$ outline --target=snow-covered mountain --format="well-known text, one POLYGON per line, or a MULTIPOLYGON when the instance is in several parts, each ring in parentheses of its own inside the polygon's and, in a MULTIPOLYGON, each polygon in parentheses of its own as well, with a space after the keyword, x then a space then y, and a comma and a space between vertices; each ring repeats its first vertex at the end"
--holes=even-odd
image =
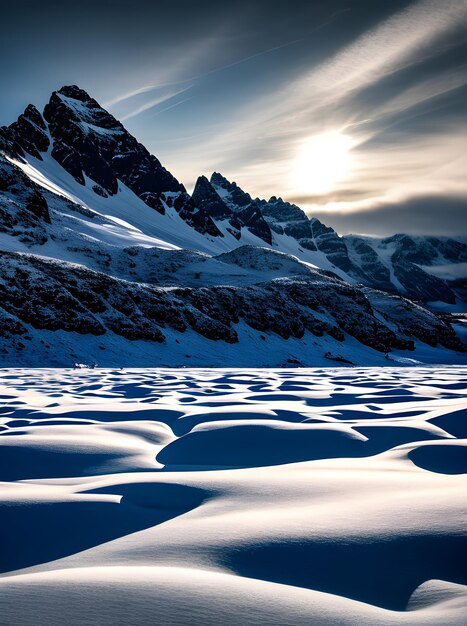
POLYGON ((380 240, 355 236, 339 237, 335 231, 281 198, 255 199, 218 173, 199 178, 191 197, 182 184, 117 121, 84 91, 73 85, 53 93, 42 114, 31 104, 12 126, 0 128, 0 351, 2 363, 13 365, 68 365, 81 361, 112 365, 190 364, 195 365, 240 365, 323 364, 335 360, 368 364, 383 363, 387 351, 399 359, 401 351, 418 360, 450 362, 465 350, 447 314, 431 313, 421 302, 434 301, 460 306, 467 247, 461 240, 397 236, 380 240))
MULTIPOLYGON (((357 282, 392 293, 397 293, 418 301, 427 302, 441 302, 452 305, 465 301, 465 291, 467 283, 467 246, 465 242, 447 238, 425 237, 413 237, 401 234, 381 239, 351 235, 341 237, 330 227, 326 226, 316 218, 309 218, 299 207, 274 196, 267 200, 255 199, 219 174, 215 172, 211 178, 211 189, 204 183, 205 197, 212 197, 212 188, 235 215, 240 211, 258 212, 269 227, 269 231, 255 232, 266 243, 277 249, 291 251, 300 258, 330 269, 349 282, 357 282)), ((204 206, 208 212, 210 207, 204 206)))

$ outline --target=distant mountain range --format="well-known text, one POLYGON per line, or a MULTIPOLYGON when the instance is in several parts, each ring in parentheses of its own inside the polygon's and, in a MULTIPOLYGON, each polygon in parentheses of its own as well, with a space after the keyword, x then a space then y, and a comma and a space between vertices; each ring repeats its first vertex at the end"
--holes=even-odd
POLYGON ((466 297, 467 246, 464 240, 399 234, 382 239, 353 235, 341 236, 314 217, 310 219, 299 207, 274 196, 267 200, 254 198, 219 173, 199 177, 190 197, 184 186, 115 119, 84 91, 71 85, 53 93, 42 114, 30 104, 16 122, 0 131, 0 361, 9 365, 71 365, 76 362, 118 365, 300 365, 339 363, 388 364, 385 355, 397 362, 408 358, 428 362, 456 362, 466 349, 461 340, 466 297))

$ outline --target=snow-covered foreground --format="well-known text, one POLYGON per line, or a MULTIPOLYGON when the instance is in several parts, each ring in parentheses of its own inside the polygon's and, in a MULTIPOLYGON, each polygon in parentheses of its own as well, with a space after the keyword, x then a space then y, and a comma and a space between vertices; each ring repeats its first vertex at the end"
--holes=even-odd
POLYGON ((2 532, 0 591, 0 625, 176 625, 263 624, 372 625, 464 625, 467 612, 466 531, 467 413, 467 368, 345 368, 284 370, 0 370, 0 525, 2 532))

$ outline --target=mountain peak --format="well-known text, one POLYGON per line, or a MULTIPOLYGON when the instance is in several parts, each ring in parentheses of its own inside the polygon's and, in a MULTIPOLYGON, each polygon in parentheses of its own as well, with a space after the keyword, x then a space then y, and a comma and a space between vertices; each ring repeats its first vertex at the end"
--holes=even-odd
POLYGON ((224 176, 218 172, 213 172, 210 181, 213 186, 220 187, 224 189, 229 191, 233 191, 237 190, 249 198, 250 202, 252 200, 251 196, 247 193, 243 191, 241 187, 234 181, 230 181, 224 176))
POLYGON ((88 125, 85 129, 87 134, 97 132, 99 128, 109 131, 122 132, 127 132, 122 124, 107 111, 94 99, 86 92, 75 85, 65 86, 58 90, 53 92, 48 103, 44 109, 44 117, 52 126, 57 120, 59 125, 66 124, 73 124, 88 125))
POLYGON ((60 94, 66 97, 72 98, 79 101, 84 102, 88 101, 93 100, 88 93, 76 85, 65 85, 60 88, 56 93, 60 94))
POLYGON ((210 182, 213 185, 223 187, 227 187, 231 185, 230 181, 221 174, 222 173, 216 172, 211 173, 210 182))
POLYGON ((194 190, 192 194, 192 199, 196 206, 204 210, 212 217, 221 219, 232 215, 232 211, 219 196, 211 183, 206 176, 203 175, 198 177, 194 190))
POLYGON ((118 193, 119 181, 125 185, 148 206, 163 214, 167 207, 174 207, 185 222, 201 233, 216 237, 222 236, 209 215, 204 211, 199 211, 181 183, 141 144, 126 130, 124 126, 85 91, 76 85, 66 85, 52 93, 42 115, 30 104, 16 122, 0 130, 0 145, 3 150, 14 157, 27 158, 26 153, 42 161, 41 154, 49 150, 52 157, 79 185, 91 185, 94 192, 103 198, 118 193))

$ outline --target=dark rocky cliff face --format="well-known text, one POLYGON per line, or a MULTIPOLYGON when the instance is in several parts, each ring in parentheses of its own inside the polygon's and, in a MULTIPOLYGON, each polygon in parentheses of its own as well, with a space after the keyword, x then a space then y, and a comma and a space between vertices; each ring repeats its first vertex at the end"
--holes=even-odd
POLYGON ((348 255, 347 247, 344 240, 330 227, 326 226, 316 218, 311 219, 311 226, 313 237, 319 250, 324 253, 333 264, 347 273, 351 270, 352 264, 348 255))
POLYGON ((20 242, 28 244, 43 244, 47 239, 47 225, 51 222, 48 204, 39 186, 33 182, 16 166, 0 157, 0 233, 5 233, 13 237, 17 237, 20 242))
POLYGON ((447 238, 433 237, 414 237, 404 234, 397 234, 382 240, 383 245, 394 245, 399 258, 419 265, 430 266, 440 257, 451 263, 467 262, 467 245, 463 242, 447 238))
POLYGON ((234 218, 234 223, 240 227, 245 226, 250 232, 270 245, 272 244, 272 234, 269 226, 263 215, 260 207, 257 201, 253 200, 249 194, 245 192, 234 182, 229 181, 219 173, 215 172, 211 176, 210 183, 211 187, 220 197, 225 205, 230 209, 232 218, 234 218))
MULTIPOLYGON (((239 215, 247 211, 254 214, 257 220, 260 214, 264 219, 265 225, 269 230, 279 235, 285 234, 297 240, 300 246, 311 251, 320 250, 327 256, 332 264, 346 272, 351 270, 352 264, 349 258, 346 243, 332 228, 326 226, 315 218, 310 220, 304 212, 297 206, 274 196, 269 200, 253 199, 235 183, 229 181, 219 173, 214 172, 211 177, 211 185, 221 197, 223 201, 239 215)), ((271 243, 272 237, 272 232, 271 237, 261 236, 267 243, 271 243)))
POLYGON ((242 190, 235 182, 231 182, 221 174, 217 172, 213 172, 210 179, 211 184, 216 189, 224 190, 228 195, 229 200, 228 201, 231 206, 235 209, 241 209, 251 205, 254 202, 250 195, 242 190))
POLYGON ((397 290, 391 281, 391 273, 389 268, 381 262, 378 255, 372 247, 363 239, 357 237, 353 237, 346 240, 347 250, 351 249, 353 252, 353 259, 358 258, 358 262, 353 264, 358 266, 362 276, 362 281, 372 285, 377 288, 394 294, 397 290))
POLYGON ((312 251, 316 250, 316 244, 313 239, 310 220, 304 212, 298 207, 279 198, 273 196, 268 200, 256 200, 266 220, 273 231, 278 234, 285 234, 296 239, 302 247, 312 251))
POLYGON ((205 176, 200 176, 197 180, 192 196, 192 198, 196 206, 204 210, 212 217, 219 219, 223 219, 232 218, 233 212, 216 192, 213 186, 205 176))
POLYGON ((413 237, 403 234, 398 234, 381 240, 382 246, 391 246, 394 251, 391 258, 394 274, 405 290, 408 297, 415 300, 428 301, 440 301, 451 304, 456 303, 456 297, 451 287, 443 280, 423 270, 420 266, 433 266, 440 258, 443 263, 460 263, 467 262, 467 245, 461 241, 432 237, 413 237))
POLYGON ((16 122, 0 131, 2 148, 10 154, 20 156, 26 152, 39 159, 42 153, 49 149, 52 141, 51 156, 79 183, 84 185, 87 177, 94 181, 93 190, 100 196, 113 195, 118 192, 118 180, 123 183, 149 206, 164 214, 164 203, 168 193, 172 196, 170 202, 188 224, 201 233, 213 236, 222 236, 209 215, 195 205, 182 184, 141 144, 109 113, 84 91, 76 86, 66 86, 53 93, 42 114, 30 104, 16 122))
POLYGON ((84 91, 74 86, 70 86, 53 93, 44 110, 44 117, 48 124, 53 141, 52 156, 83 185, 85 174, 110 194, 118 193, 118 178, 140 197, 144 194, 152 194, 157 198, 163 191, 185 192, 184 188, 161 164, 157 158, 149 153, 145 147, 126 131, 122 124, 106 111, 84 91))
POLYGON ((12 124, 7 128, 0 129, 1 134, 3 130, 4 138, 12 143, 10 150, 12 153, 16 152, 20 155, 25 151, 37 158, 41 159, 41 152, 47 151, 50 144, 50 140, 47 132, 46 125, 42 116, 34 105, 30 104, 26 108, 23 114, 19 116, 18 120, 12 124))

